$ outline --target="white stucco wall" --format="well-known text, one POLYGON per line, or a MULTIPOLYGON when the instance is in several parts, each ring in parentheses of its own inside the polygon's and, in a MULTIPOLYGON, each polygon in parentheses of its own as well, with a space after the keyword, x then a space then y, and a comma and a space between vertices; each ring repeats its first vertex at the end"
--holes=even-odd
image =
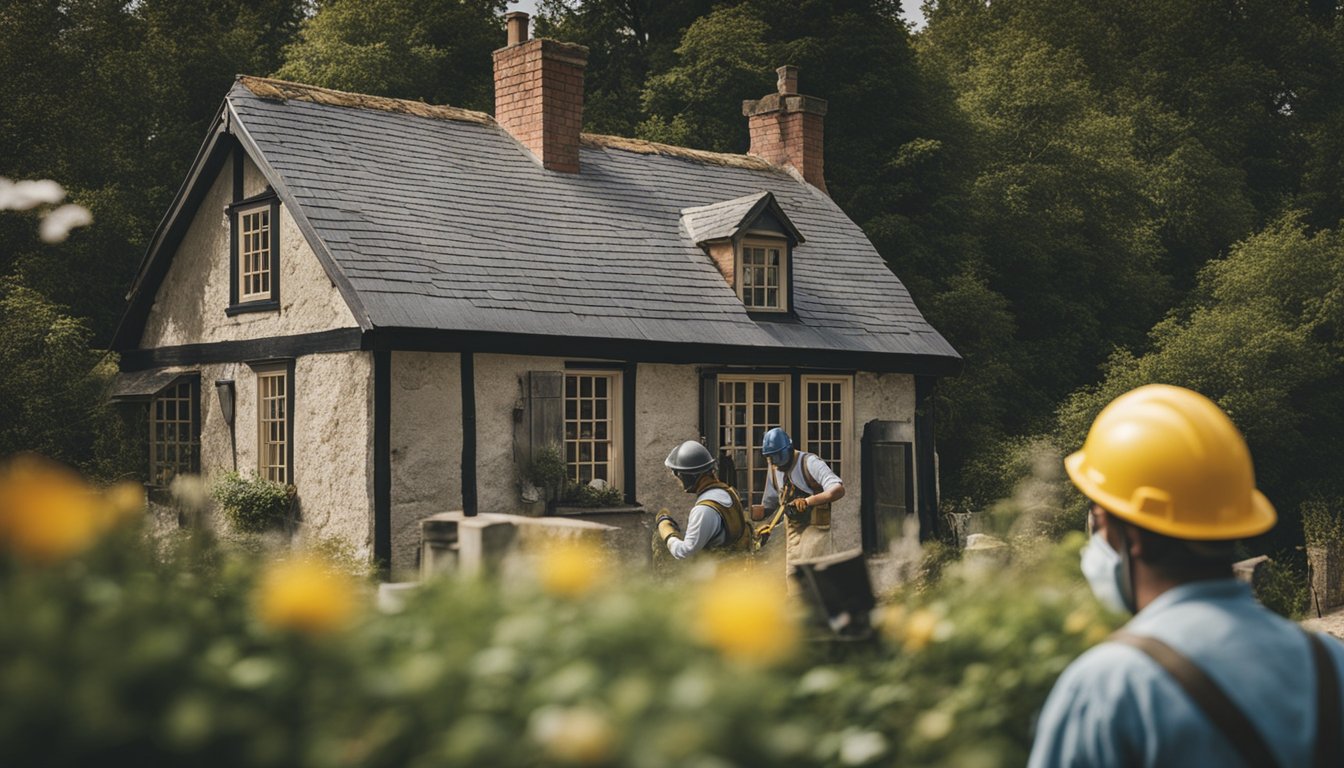
POLYGON ((462 437, 460 355, 453 353, 393 352, 391 358, 391 525, 392 565, 395 572, 413 569, 420 540, 419 521, 428 515, 462 510, 461 457, 462 437))
MULTIPOLYGON (((286 206, 280 205, 280 307, 279 311, 245 313, 228 318, 230 275, 230 230, 225 208, 232 200, 232 159, 226 161, 209 189, 173 258, 167 274, 159 288, 140 343, 142 348, 301 334, 357 326, 356 320, 298 228, 286 206)), ((245 197, 264 191, 265 183, 258 169, 248 160, 244 161, 245 197)))
POLYGON ((478 354, 474 358, 476 413, 478 512, 484 513, 526 514, 520 499, 518 467, 514 463, 514 428, 515 410, 523 405, 523 380, 528 371, 564 371, 563 358, 478 354))
POLYGON ((666 507, 681 523, 685 522, 691 500, 663 464, 669 452, 683 441, 699 439, 699 369, 693 365, 640 364, 636 376, 636 489, 639 501, 652 513, 666 507))
MULTIPOLYGON (((295 402, 292 409, 294 444, 294 483, 298 489, 301 518, 299 539, 337 538, 353 545, 360 556, 370 556, 372 523, 372 370, 370 353, 357 351, 303 356, 295 361, 295 402)), ((246 363, 201 365, 201 468, 207 487, 235 466, 229 428, 225 422, 214 386, 217 380, 232 379, 235 391, 236 468, 245 475, 256 473, 258 451, 256 374, 246 363)))

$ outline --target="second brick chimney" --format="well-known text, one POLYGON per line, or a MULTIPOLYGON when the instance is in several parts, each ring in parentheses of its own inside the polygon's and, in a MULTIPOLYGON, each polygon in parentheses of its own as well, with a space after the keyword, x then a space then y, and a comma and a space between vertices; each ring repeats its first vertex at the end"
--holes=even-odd
POLYGON ((743 114, 748 117, 751 146, 748 153, 777 165, 793 167, 808 182, 826 193, 823 163, 823 119, 827 109, 827 102, 822 99, 797 94, 798 67, 786 65, 777 69, 779 90, 758 100, 743 101, 743 114))
POLYGON ((584 74, 588 52, 585 46, 542 39, 528 39, 529 14, 513 11, 505 16, 508 33, 508 46, 494 51, 495 117, 497 123, 527 147, 548 170, 572 173, 579 172, 579 152, 584 93, 584 74))

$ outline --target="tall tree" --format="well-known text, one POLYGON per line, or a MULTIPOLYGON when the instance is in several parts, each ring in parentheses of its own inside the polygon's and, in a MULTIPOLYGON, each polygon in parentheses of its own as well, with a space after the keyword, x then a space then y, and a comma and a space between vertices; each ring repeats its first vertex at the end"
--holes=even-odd
POLYGON ((585 128, 592 132, 633 137, 641 117, 641 95, 648 77, 664 72, 675 63, 674 53, 688 27, 716 7, 714 0, 542 0, 536 22, 536 35, 583 44, 590 50, 585 81, 585 128))
POLYGON ((285 62, 276 73, 278 77, 337 89, 444 104, 480 110, 493 110, 492 51, 503 44, 500 16, 506 0, 324 0, 315 15, 305 21, 296 42, 285 50, 285 62))

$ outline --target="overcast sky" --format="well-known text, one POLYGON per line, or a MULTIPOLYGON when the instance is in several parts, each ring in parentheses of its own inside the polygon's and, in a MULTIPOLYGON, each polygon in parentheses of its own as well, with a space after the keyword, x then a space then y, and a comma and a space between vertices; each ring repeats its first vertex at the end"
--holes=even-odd
MULTIPOLYGON (((922 14, 920 10, 921 0, 901 0, 903 11, 906 18, 914 21, 916 29, 922 27, 924 22, 922 14)), ((509 10, 520 10, 535 16, 536 10, 536 0, 509 0, 509 10)))

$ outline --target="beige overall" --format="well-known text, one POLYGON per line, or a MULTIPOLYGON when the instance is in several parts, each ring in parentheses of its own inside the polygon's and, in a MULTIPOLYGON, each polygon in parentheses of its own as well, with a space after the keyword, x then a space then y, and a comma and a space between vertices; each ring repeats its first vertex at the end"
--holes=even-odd
MULTIPOLYGON (((792 561, 802 559, 810 559, 833 552, 831 529, 831 505, 827 503, 810 508, 805 512, 786 518, 786 573, 793 573, 792 561)), ((789 477, 789 472, 782 468, 778 471, 784 478, 784 489, 779 488, 774 468, 768 472, 770 482, 782 504, 787 505, 796 499, 820 493, 824 490, 808 471, 806 457, 811 455, 800 451, 795 455, 795 461, 800 461, 804 479, 810 490, 806 492, 795 487, 789 477)))

